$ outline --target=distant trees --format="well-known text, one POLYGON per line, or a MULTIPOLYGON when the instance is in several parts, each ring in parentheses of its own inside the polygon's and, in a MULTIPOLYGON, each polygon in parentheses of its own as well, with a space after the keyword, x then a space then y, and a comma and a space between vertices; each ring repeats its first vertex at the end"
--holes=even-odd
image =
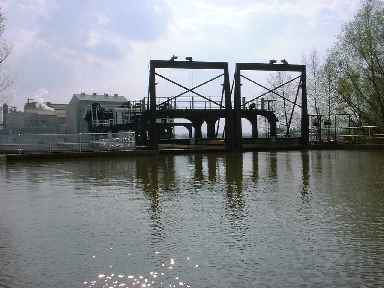
MULTIPOLYGON (((333 46, 327 53, 324 62, 319 57, 317 51, 313 51, 303 60, 307 67, 307 84, 309 114, 322 115, 322 120, 332 120, 335 114, 346 113, 352 115, 351 119, 356 123, 370 124, 384 127, 384 0, 363 0, 361 7, 353 18, 344 27, 333 46)), ((286 125, 289 129, 289 118, 287 112, 291 107, 285 103, 281 104, 277 109, 281 111, 277 118, 285 120, 286 125)), ((277 73, 268 80, 275 87, 284 81, 289 74, 277 73)), ((279 94, 292 94, 291 87, 281 87, 279 94)))
MULTIPOLYGON (((313 90, 317 97, 324 102, 330 102, 332 111, 336 108, 340 111, 351 113, 356 121, 384 126, 384 4, 382 1, 370 0, 366 0, 356 15, 344 28, 333 48, 329 52, 325 62, 321 67, 321 73, 314 77, 311 84, 315 86, 313 90), (321 83, 321 87, 323 94, 317 95, 318 88, 316 83, 321 83)), ((315 109, 320 106, 315 101, 315 109)))
MULTIPOLYGON (((325 61, 321 61, 317 51, 312 51, 304 60, 307 67, 307 86, 309 114, 323 115, 323 119, 332 119, 336 113, 347 113, 351 115, 354 122, 372 124, 384 127, 384 2, 380 0, 363 0, 361 7, 353 18, 344 27, 333 46, 327 53, 325 61)), ((268 81, 276 87, 288 76, 283 73, 277 73, 268 81)), ((280 119, 285 119, 287 124, 287 105, 283 107, 279 107, 282 115, 278 115, 280 119)), ((288 94, 289 87, 284 87, 279 92, 288 94)))

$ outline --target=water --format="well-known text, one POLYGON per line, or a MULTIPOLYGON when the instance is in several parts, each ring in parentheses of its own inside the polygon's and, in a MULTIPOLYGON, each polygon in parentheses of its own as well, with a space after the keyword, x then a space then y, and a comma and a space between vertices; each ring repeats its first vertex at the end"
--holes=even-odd
POLYGON ((376 287, 384 285, 384 208, 384 153, 377 152, 337 151, 272 153, 246 153, 242 155, 199 155, 161 156, 157 158, 115 159, 0 164, 0 287, 337 287, 376 287))

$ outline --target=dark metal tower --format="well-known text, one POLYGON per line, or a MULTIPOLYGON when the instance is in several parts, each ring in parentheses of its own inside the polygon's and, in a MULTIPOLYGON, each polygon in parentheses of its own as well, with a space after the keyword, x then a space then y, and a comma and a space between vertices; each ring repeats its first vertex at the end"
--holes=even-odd
POLYGON ((191 93, 204 99, 208 102, 220 106, 220 112, 211 111, 207 114, 207 110, 201 111, 193 108, 188 111, 183 111, 185 118, 191 118, 194 125, 197 137, 201 137, 201 125, 205 120, 208 125, 208 135, 215 134, 215 119, 217 119, 223 110, 226 124, 225 129, 225 145, 227 150, 233 150, 234 146, 233 135, 233 123, 230 86, 228 68, 228 62, 206 62, 187 60, 189 61, 175 61, 175 56, 170 60, 150 60, 149 87, 149 109, 150 113, 148 118, 149 124, 149 143, 153 149, 158 149, 159 139, 157 124, 157 119, 166 114, 173 115, 177 114, 177 111, 164 111, 163 107, 168 107, 179 97, 187 93, 191 93), (222 70, 223 73, 192 88, 188 88, 179 83, 164 76, 158 73, 155 69, 163 69, 195 69, 222 70), (157 105, 156 86, 156 76, 161 78, 185 90, 185 91, 157 105), (195 91, 198 88, 220 77, 224 78, 222 90, 222 94, 225 100, 224 105, 209 98, 195 91), (209 114, 213 115, 212 119, 205 119, 209 114))
MULTIPOLYGON (((301 141, 303 145, 307 145, 309 142, 309 123, 307 105, 306 74, 306 65, 295 65, 289 64, 285 61, 282 61, 282 64, 275 64, 277 61, 271 61, 270 64, 260 63, 237 63, 234 77, 235 81, 235 85, 233 119, 233 123, 234 131, 233 135, 234 141, 233 146, 235 150, 241 150, 242 142, 242 129, 241 124, 242 112, 246 105, 269 93, 271 93, 289 102, 294 105, 291 114, 287 130, 287 135, 288 135, 294 109, 297 105, 302 110, 301 117, 301 141), (277 72, 281 71, 292 72, 297 72, 301 73, 300 76, 296 77, 277 87, 270 89, 255 81, 241 74, 241 72, 246 70, 257 71, 270 71, 277 72), (241 103, 241 79, 244 79, 266 90, 266 92, 247 102, 241 103), (301 79, 300 80, 294 102, 276 92, 277 89, 292 82, 297 79, 301 79), (301 105, 297 104, 298 96, 301 89, 301 105)), ((276 122, 277 120, 270 116, 270 133, 272 137, 276 136, 276 122)))

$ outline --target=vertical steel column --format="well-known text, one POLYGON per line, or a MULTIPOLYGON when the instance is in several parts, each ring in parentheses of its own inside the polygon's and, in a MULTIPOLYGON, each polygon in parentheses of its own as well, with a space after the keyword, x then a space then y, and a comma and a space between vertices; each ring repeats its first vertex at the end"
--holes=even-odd
POLYGON ((155 80, 156 82, 155 73, 155 66, 153 62, 151 60, 150 65, 150 76, 149 83, 150 105, 150 120, 149 139, 150 145, 152 149, 157 150, 158 149, 159 139, 158 130, 156 126, 156 85, 155 80))
POLYGON ((202 120, 193 120, 192 123, 192 125, 195 129, 195 135, 194 137, 197 141, 197 139, 200 140, 202 139, 202 125, 204 121, 202 120))
POLYGON ((276 138, 277 132, 277 128, 276 121, 273 119, 269 119, 270 126, 270 130, 269 133, 271 138, 276 138))
POLYGON ((225 62, 224 75, 224 83, 225 105, 225 149, 229 151, 233 151, 233 143, 234 139, 233 130, 234 132, 233 125, 232 105, 231 92, 230 85, 228 68, 228 64, 226 63, 225 62))
POLYGON ((216 119, 212 120, 206 120, 207 126, 207 138, 209 139, 216 138, 216 133, 215 129, 216 119))
POLYGON ((302 144, 304 145, 308 145, 309 143, 309 119, 307 105, 307 99, 306 78, 306 69, 304 66, 301 77, 302 93, 302 101, 301 126, 301 130, 302 144))
POLYGON ((235 77, 234 75, 235 81, 234 103, 233 116, 233 151, 237 151, 241 150, 242 138, 241 114, 241 79, 240 74, 241 72, 239 67, 236 63, 235 77))
POLYGON ((258 123, 257 116, 251 121, 252 129, 252 138, 258 138, 258 123))

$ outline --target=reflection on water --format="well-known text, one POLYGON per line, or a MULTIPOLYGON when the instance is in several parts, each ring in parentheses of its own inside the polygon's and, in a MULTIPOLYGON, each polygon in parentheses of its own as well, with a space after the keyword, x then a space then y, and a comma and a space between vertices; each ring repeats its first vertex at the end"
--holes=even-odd
MULTIPOLYGON (((114 287, 140 287, 144 288, 149 287, 179 287, 192 288, 191 284, 187 282, 181 277, 179 276, 177 268, 182 265, 184 270, 191 270, 199 269, 199 265, 192 262, 189 256, 176 263, 175 258, 170 258, 169 260, 165 261, 158 267, 158 271, 151 271, 147 273, 133 274, 117 274, 109 272, 100 273, 94 279, 83 282, 83 288, 89 288, 114 287)), ((156 252, 152 257, 156 257, 161 252, 156 252)))
POLYGON ((0 287, 209 287, 296 287, 301 285, 316 286, 381 286, 384 282, 382 258, 384 254, 384 212, 382 206, 384 195, 384 154, 375 152, 306 151, 285 153, 201 154, 173 156, 140 157, 132 159, 109 159, 38 163, 10 163, 0 165, 0 287))
POLYGON ((245 205, 243 193, 243 185, 242 187, 243 179, 243 154, 229 154, 225 160, 226 182, 226 191, 227 207, 230 211, 230 214, 240 216, 243 212, 243 210, 245 205))
POLYGON ((307 151, 305 151, 301 153, 301 158, 302 162, 301 167, 302 165, 302 182, 303 180, 302 189, 302 193, 301 191, 302 197, 303 199, 307 199, 307 196, 309 192, 309 152, 307 151))

